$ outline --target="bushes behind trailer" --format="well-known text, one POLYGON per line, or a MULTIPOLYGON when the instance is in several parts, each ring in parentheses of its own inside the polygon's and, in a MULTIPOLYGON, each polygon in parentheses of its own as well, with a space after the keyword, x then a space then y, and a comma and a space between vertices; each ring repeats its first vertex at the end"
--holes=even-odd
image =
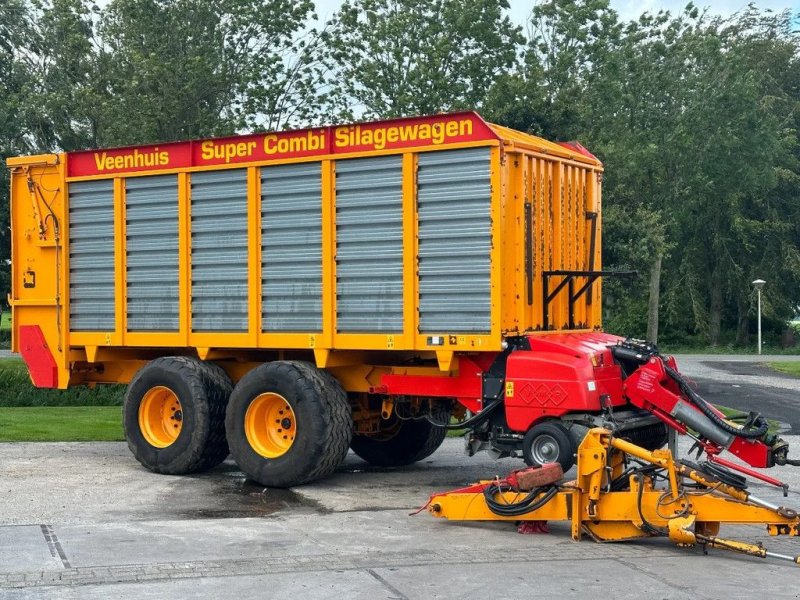
POLYGON ((78 386, 67 390, 47 389, 35 388, 32 383, 22 360, 17 358, 0 359, 0 407, 69 406, 121 406, 125 385, 107 385, 91 388, 84 386, 78 386))

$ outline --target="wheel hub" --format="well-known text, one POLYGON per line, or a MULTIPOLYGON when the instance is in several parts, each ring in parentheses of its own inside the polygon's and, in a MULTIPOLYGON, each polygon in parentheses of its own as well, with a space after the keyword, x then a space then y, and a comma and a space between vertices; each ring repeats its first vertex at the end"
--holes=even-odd
POLYGON ((559 448, 557 440, 553 437, 547 434, 543 434, 538 436, 533 440, 531 448, 531 455, 539 464, 543 464, 557 462, 559 457, 559 448))
POLYGON ((249 444, 254 451, 265 458, 277 458, 286 454, 293 445, 296 435, 296 419, 292 408, 282 395, 270 392, 259 395, 250 404, 245 415, 245 434, 249 444))
POLYGON ((183 418, 181 404, 176 395, 172 390, 164 386, 155 386, 145 394, 139 406, 138 415, 139 430, 146 441, 151 445, 158 448, 164 448, 170 446, 178 437, 182 429, 183 418))

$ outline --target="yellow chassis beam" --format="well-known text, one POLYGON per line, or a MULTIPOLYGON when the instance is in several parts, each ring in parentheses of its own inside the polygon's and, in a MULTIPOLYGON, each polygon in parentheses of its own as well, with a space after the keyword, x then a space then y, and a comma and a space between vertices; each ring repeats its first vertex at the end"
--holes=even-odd
MULTIPOLYGON (((680 545, 702 544, 757 556, 787 559, 800 565, 800 556, 788 556, 771 553, 760 546, 716 537, 722 524, 764 524, 770 535, 800 536, 800 519, 794 511, 765 502, 738 488, 726 485, 675 460, 668 450, 649 451, 614 437, 605 428, 592 429, 578 448, 577 479, 559 486, 560 491, 548 502, 539 508, 518 516, 501 516, 492 512, 486 502, 483 491, 475 486, 432 496, 427 510, 434 516, 454 520, 511 521, 570 521, 573 539, 579 541, 584 532, 597 541, 616 541, 664 534, 680 545), (608 491, 609 482, 623 475, 627 455, 662 468, 669 483, 667 489, 655 489, 652 475, 631 475, 627 491, 608 491), (687 478, 700 486, 691 488, 682 483, 687 478)), ((497 502, 511 504, 521 499, 528 492, 505 492, 494 497, 497 502)), ((482 486, 493 482, 483 481, 482 486)))

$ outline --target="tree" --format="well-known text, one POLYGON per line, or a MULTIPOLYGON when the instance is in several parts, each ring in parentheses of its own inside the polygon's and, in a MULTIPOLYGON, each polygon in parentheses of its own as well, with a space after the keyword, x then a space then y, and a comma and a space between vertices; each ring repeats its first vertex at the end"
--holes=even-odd
POLYGON ((430 114, 442 111, 480 108, 495 78, 515 65, 520 32, 503 12, 508 8, 508 1, 470 0, 347 0, 333 18, 330 30, 325 37, 329 50, 327 61, 331 69, 329 111, 340 118, 385 118, 416 114, 430 114))
MULTIPOLYGON (((797 215, 794 201, 783 205, 772 196, 778 183, 779 166, 790 166, 785 159, 797 145, 796 131, 787 129, 798 105, 784 94, 774 76, 791 65, 784 50, 782 60, 774 53, 781 48, 757 31, 762 25, 774 30, 773 17, 758 15, 751 9, 727 21, 714 19, 696 35, 687 80, 688 98, 676 127, 677 134, 694 140, 682 153, 682 180, 686 189, 676 221, 682 240, 676 258, 694 294, 707 298, 704 310, 695 315, 695 322, 702 323, 712 346, 721 343, 726 319, 733 330, 740 326, 740 342, 756 267, 775 264, 769 271, 777 275, 772 289, 775 299, 797 289, 798 272, 790 267, 797 264, 797 245, 786 234, 786 219, 797 215), (768 68, 766 63, 777 60, 779 64, 768 68)), ((793 314, 788 302, 781 318, 787 319, 793 314)))
POLYGON ((31 150, 26 125, 25 96, 32 80, 25 58, 30 23, 28 5, 21 0, 7 0, 0 5, 0 163, 0 245, 0 308, 4 304, 10 289, 10 274, 9 269, 10 255, 9 198, 9 182, 8 171, 5 167, 5 159, 10 156, 31 150))
POLYGON ((88 11, 89 0, 54 0, 43 8, 39 21, 40 59, 47 76, 43 78, 42 103, 50 127, 49 146, 60 149, 131 144, 230 134, 243 128, 280 127, 316 112, 312 87, 318 55, 314 31, 301 33, 314 8, 310 1, 293 2, 286 0, 264 3, 257 0, 224 0, 210 4, 201 0, 114 0, 95 17, 88 11))

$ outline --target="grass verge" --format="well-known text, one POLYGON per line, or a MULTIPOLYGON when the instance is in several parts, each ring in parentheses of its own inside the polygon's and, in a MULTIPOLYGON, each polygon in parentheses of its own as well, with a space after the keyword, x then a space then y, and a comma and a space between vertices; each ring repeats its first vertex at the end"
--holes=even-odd
POLYGON ((18 441, 41 442, 108 441, 124 441, 122 425, 122 412, 120 407, 106 406, 61 407, 10 407, 0 408, 0 442, 18 441))
POLYGON ((100 406, 121 406, 125 388, 125 385, 99 385, 93 388, 85 386, 77 386, 66 390, 46 389, 37 388, 32 385, 25 365, 21 359, 13 357, 0 359, 0 407, 13 407, 100 406))
MULTIPOLYGON (((719 405, 714 405, 717 409, 725 415, 726 419, 730 420, 741 425, 743 424, 749 415, 749 413, 739 410, 719 405)), ((779 421, 771 419, 767 419, 769 433, 777 433, 780 424, 779 421)))
MULTIPOLYGON (((729 345, 711 346, 698 346, 676 345, 665 344, 659 346, 659 351, 663 354, 715 355, 753 355, 757 354, 757 346, 745 346, 745 347, 729 345)), ((763 345, 762 350, 763 354, 794 356, 800 354, 800 346, 796 346, 788 348, 774 347, 763 345)))
POLYGON ((767 365, 770 368, 777 371, 800 377, 800 362, 780 362, 777 361, 773 362, 768 362, 767 365))

